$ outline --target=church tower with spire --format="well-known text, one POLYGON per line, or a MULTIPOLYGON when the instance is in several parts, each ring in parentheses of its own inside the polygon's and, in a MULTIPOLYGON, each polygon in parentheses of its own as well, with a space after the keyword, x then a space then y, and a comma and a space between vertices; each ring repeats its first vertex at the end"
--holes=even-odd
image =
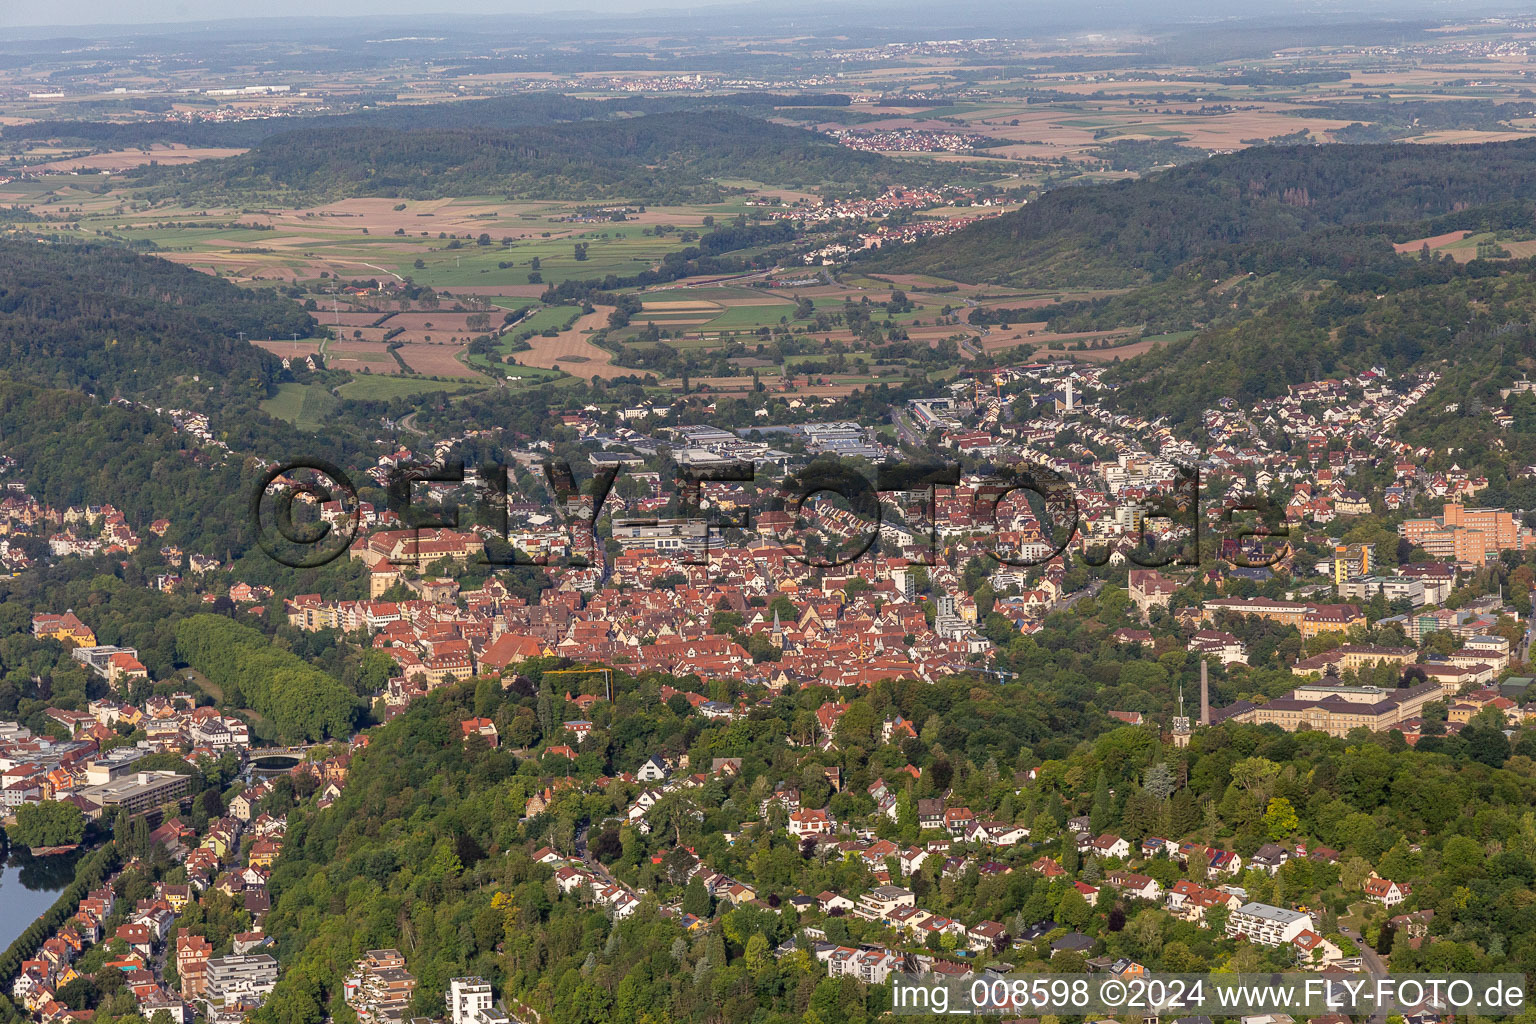
POLYGON ((1189 745, 1191 733, 1191 725, 1189 717, 1185 713, 1181 681, 1178 688, 1178 714, 1172 719, 1172 736, 1174 745, 1181 748, 1189 745))

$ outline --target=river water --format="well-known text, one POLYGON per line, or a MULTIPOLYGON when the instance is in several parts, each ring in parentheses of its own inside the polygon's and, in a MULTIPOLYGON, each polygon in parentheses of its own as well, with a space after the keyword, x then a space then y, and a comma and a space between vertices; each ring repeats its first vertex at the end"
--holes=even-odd
POLYGON ((25 850, 11 849, 7 852, 0 852, 0 950, 4 950, 39 916, 51 906, 60 892, 72 882, 75 868, 82 851, 40 858, 33 857, 25 850))

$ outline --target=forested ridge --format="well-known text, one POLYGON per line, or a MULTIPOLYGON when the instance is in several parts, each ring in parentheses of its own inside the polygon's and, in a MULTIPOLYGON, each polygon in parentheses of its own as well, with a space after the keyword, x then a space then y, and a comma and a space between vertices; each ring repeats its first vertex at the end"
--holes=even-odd
POLYGON ((224 700, 232 706, 245 707, 270 720, 273 734, 285 743, 348 737, 363 708, 353 694, 330 676, 292 652, 273 646, 269 637, 255 629, 219 615, 203 613, 184 620, 175 628, 178 658, 199 671, 223 691, 224 700))
MULTIPOLYGON (((248 582, 293 586, 301 576, 272 560, 259 548, 250 513, 251 491, 262 472, 262 460, 320 457, 360 461, 363 443, 338 427, 325 445, 260 412, 248 384, 233 398, 222 397, 221 382, 197 395, 218 407, 212 421, 237 449, 229 454, 203 448, 154 409, 42 386, 0 375, 0 440, 22 470, 14 474, 38 500, 55 509, 101 504, 113 504, 151 551, 169 543, 185 551, 230 560, 248 582), (160 518, 170 522, 163 538, 148 532, 148 526, 160 518)), ((46 555, 46 543, 38 537, 16 537, 12 539, 36 557, 46 555)))
POLYGON ((1286 111, 1293 116, 1318 116, 1355 122, 1334 135, 1341 141, 1375 142, 1416 135, 1428 130, 1508 130, 1513 122, 1536 115, 1536 102, 1530 100, 1501 103, 1487 100, 1434 99, 1396 101, 1388 103, 1345 102, 1310 104, 1286 111))
POLYGON ((178 435, 168 422, 150 410, 102 401, 80 394, 0 378, 0 433, 8 453, 24 467, 29 493, 53 508, 112 502, 139 531, 157 518, 168 518, 172 524, 165 540, 201 553, 239 551, 252 542, 248 529, 247 488, 242 485, 242 460, 196 459, 185 452, 186 439, 178 435))
POLYGON ((876 256, 871 266, 887 272, 929 273, 971 281, 999 280, 1024 285, 1137 283, 1162 277, 1184 262, 1235 246, 1276 245, 1322 228, 1390 223, 1412 224, 1474 208, 1536 198, 1536 140, 1480 145, 1407 145, 1258 147, 1189 164, 1143 179, 1104 185, 1057 188, 1019 210, 977 223, 956 233, 876 256))
MULTIPOLYGON (((146 542, 173 544, 188 552, 236 559, 255 548, 248 504, 260 461, 317 455, 354 463, 369 444, 346 424, 330 424, 324 442, 260 411, 260 403, 280 379, 293 379, 277 357, 241 338, 310 335, 319 328, 299 303, 271 289, 240 288, 213 276, 119 247, 38 242, 12 238, 0 240, 0 436, 30 494, 52 508, 112 503, 146 542), (210 438, 175 427, 168 409, 206 414, 210 438), (158 518, 171 522, 163 540, 145 531, 158 518)), ((265 561, 244 567, 258 580, 282 568, 265 561)))
POLYGON ((249 388, 263 388, 281 372, 278 359, 238 338, 312 334, 316 323, 298 304, 267 289, 244 289, 169 261, 137 254, 121 247, 42 243, 17 239, 0 239, 0 370, 39 383, 104 393, 151 394, 178 378, 203 373, 223 383, 239 382, 249 388))
POLYGON ((410 122, 409 127, 359 127, 320 121, 268 139, 241 156, 183 166, 140 169, 139 180, 164 197, 265 197, 266 201, 304 201, 362 195, 414 198, 492 194, 518 198, 567 199, 619 198, 658 203, 716 198, 721 192, 712 177, 740 177, 787 186, 875 187, 900 182, 916 184, 954 180, 967 175, 967 168, 955 165, 900 162, 872 153, 850 150, 813 133, 734 112, 684 110, 620 119, 504 126, 493 121, 471 123, 450 112, 442 124, 410 122))
POLYGON ((516 126, 602 119, 681 110, 792 107, 847 107, 850 97, 839 94, 785 94, 750 92, 711 96, 627 96, 608 99, 586 99, 560 94, 529 94, 432 104, 398 104, 310 118, 276 117, 223 121, 138 120, 134 121, 44 120, 0 127, 0 143, 48 140, 110 148, 173 144, 201 147, 246 148, 313 122, 352 129, 470 129, 493 125, 502 129, 516 126))
POLYGON ((1536 140, 1478 146, 1344 146, 1264 147, 1187 166, 1139 181, 1107 186, 1059 189, 1026 207, 943 238, 873 258, 880 269, 947 273, 962 279, 1005 278, 1016 285, 1123 283, 1134 287, 1105 297, 1015 308, 1002 304, 973 308, 969 323, 999 327, 1046 320, 1053 332, 1128 330, 1169 339, 1111 369, 1109 405, 1199 433, 1201 414, 1223 398, 1244 408, 1282 394, 1289 385, 1381 368, 1394 375, 1431 367, 1444 376, 1443 393, 1456 396, 1457 415, 1437 414, 1444 402, 1416 409, 1400 428, 1404 441, 1463 451, 1466 461, 1498 466, 1488 474, 1501 495, 1516 466, 1536 460, 1531 425, 1523 414, 1501 437, 1481 410, 1501 404, 1496 391, 1536 367, 1536 338, 1529 326, 1536 311, 1536 261, 1524 258, 1454 260, 1446 253, 1395 250, 1393 246, 1464 230, 1525 238, 1536 211, 1536 140), (1501 456, 1483 459, 1496 444, 1501 456))
MULTIPOLYGON (((1137 358, 1111 372, 1117 387, 1112 402, 1194 428, 1202 411, 1227 396, 1246 408, 1257 401, 1282 395, 1289 384, 1351 374, 1378 366, 1395 375, 1429 367, 1446 376, 1443 393, 1465 404, 1474 398, 1490 409, 1499 403, 1497 392, 1536 365, 1536 334, 1529 325, 1536 310, 1536 261, 1524 260, 1499 268, 1485 260, 1458 266, 1449 260, 1428 262, 1421 268, 1411 259, 1397 278, 1371 273, 1343 277, 1309 294, 1278 288, 1284 295, 1263 291, 1262 282, 1254 285, 1262 299, 1251 304, 1240 302, 1242 313, 1137 358)), ((1474 406, 1456 440, 1480 453, 1499 438, 1509 461, 1536 459, 1529 426, 1522 417, 1515 429, 1496 435, 1492 421, 1476 415, 1474 406)), ((1420 412, 1402 425, 1401 436, 1411 443, 1437 443, 1418 431, 1427 414, 1420 412)))

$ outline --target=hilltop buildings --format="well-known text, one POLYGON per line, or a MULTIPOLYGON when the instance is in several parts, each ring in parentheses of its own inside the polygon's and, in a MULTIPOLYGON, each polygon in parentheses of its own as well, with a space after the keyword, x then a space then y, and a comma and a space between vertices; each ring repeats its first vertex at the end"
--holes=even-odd
POLYGON ((67 646, 92 647, 96 646, 96 637, 93 631, 75 616, 71 609, 61 615, 48 613, 36 614, 32 620, 32 634, 37 637, 58 640, 67 646))

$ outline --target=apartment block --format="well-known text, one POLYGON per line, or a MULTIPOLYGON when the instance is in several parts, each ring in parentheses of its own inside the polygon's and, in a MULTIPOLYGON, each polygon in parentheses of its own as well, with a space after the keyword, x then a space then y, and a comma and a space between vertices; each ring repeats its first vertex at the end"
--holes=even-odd
POLYGON ((1248 902, 1231 911, 1225 932, 1228 937, 1244 936, 1251 942, 1264 945, 1275 946, 1290 942, 1303 932, 1315 930, 1312 919, 1309 914, 1256 902, 1248 902))
POLYGON ((204 968, 204 994, 206 1001, 212 1009, 241 1008, 256 1008, 275 987, 278 974, 278 962, 271 956, 263 953, 207 959, 204 968))
POLYGON ((491 985, 480 977, 461 977, 450 980, 446 1001, 449 1011, 451 1024, 509 1024, 509 1017, 495 1008, 494 992, 491 985))
POLYGON ((97 805, 98 809, 91 817, 98 818, 105 814, 115 814, 118 808, 125 808, 133 815, 178 800, 189 792, 189 776, 167 771, 150 771, 126 775, 103 784, 86 787, 77 791, 79 795, 97 805))

